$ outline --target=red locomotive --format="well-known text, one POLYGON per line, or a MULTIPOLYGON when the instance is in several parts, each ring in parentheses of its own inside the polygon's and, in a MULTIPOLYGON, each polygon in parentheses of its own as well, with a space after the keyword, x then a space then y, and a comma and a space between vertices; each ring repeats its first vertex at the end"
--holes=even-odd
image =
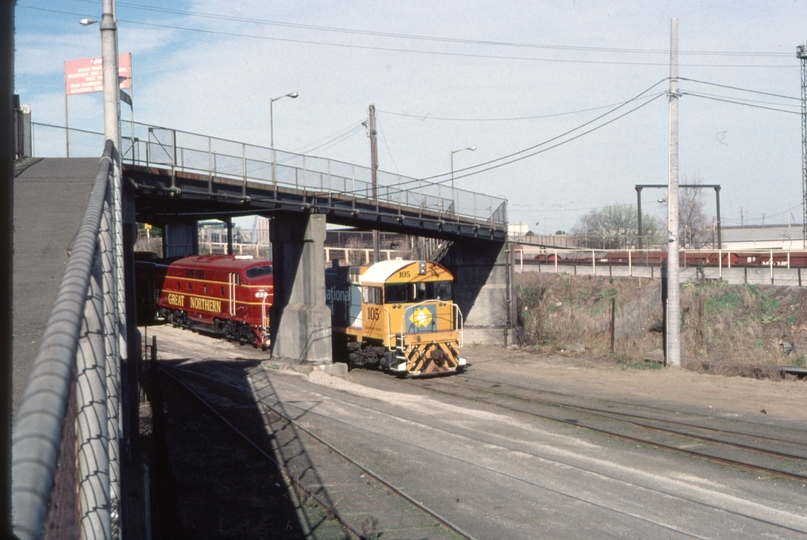
POLYGON ((186 257, 173 260, 137 261, 138 316, 141 322, 156 315, 177 326, 213 331, 224 335, 228 338, 250 343, 263 349, 269 347, 269 312, 273 299, 273 278, 271 261, 256 260, 249 256, 217 255, 203 255, 186 257))

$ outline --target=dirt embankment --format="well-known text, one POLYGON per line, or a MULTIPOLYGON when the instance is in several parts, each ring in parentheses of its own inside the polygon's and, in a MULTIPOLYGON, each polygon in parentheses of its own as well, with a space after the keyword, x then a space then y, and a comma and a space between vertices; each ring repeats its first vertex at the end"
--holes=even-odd
MULTIPOLYGON (((612 300, 614 307, 614 359, 629 363, 661 358, 663 325, 659 279, 617 278, 528 273, 517 275, 516 280, 521 344, 539 351, 568 351, 597 356, 610 356, 612 300)), ((681 332, 682 356, 685 363, 701 366, 708 364, 712 369, 737 364, 760 366, 807 366, 807 290, 789 287, 734 285, 712 281, 693 281, 681 285, 681 332)))

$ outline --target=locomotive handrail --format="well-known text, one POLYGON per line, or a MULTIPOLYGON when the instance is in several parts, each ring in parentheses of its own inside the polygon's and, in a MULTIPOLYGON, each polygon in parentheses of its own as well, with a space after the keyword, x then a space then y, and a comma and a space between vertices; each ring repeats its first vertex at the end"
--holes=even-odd
POLYGON ((120 413, 118 396, 120 388, 119 363, 125 347, 120 338, 125 332, 123 308, 117 288, 120 259, 118 196, 113 141, 107 141, 86 211, 69 255, 66 269, 23 398, 16 415, 12 443, 12 474, 13 530, 18 539, 40 539, 48 521, 50 534, 63 537, 111 538, 116 525, 119 490, 119 467, 120 413), (77 464, 78 487, 68 473, 56 479, 57 462, 68 470, 77 464))

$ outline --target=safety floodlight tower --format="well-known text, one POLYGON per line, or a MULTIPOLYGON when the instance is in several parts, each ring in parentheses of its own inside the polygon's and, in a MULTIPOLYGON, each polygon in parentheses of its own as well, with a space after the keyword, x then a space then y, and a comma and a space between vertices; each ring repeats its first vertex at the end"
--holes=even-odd
POLYGON ((803 247, 807 249, 807 50, 806 52, 807 45, 799 45, 797 48, 797 57, 801 62, 801 110, 802 132, 802 157, 803 203, 803 247))

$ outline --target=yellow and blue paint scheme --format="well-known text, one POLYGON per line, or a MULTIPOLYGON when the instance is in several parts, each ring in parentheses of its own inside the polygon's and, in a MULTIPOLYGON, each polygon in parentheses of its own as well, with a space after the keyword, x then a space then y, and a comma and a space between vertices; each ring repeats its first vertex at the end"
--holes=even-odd
POLYGON ((453 275, 444 267, 431 261, 403 260, 396 259, 377 263, 371 266, 333 268, 326 272, 326 298, 332 311, 335 334, 343 333, 347 340, 351 361, 358 365, 378 363, 382 368, 404 374, 421 375, 455 371, 465 365, 465 360, 459 356, 462 343, 462 314, 452 298, 453 275))

